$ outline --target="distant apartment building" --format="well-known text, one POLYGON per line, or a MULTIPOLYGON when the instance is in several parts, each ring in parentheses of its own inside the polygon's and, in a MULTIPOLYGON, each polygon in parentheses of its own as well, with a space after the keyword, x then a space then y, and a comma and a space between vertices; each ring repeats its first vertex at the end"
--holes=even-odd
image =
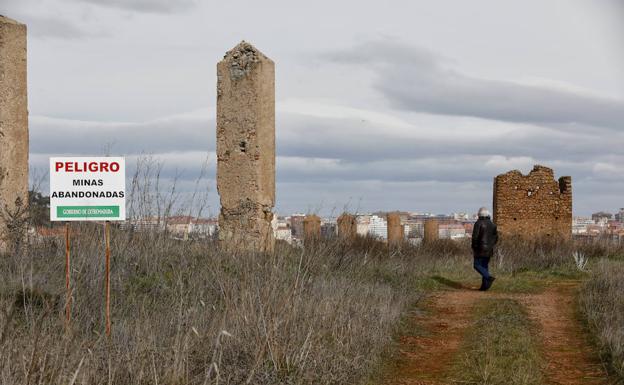
POLYGON ((474 216, 464 213, 455 213, 451 215, 436 215, 428 214, 410 213, 405 222, 406 230, 406 235, 408 239, 422 239, 424 230, 424 222, 430 219, 434 219, 438 221, 439 227, 439 239, 460 239, 470 237, 474 220, 474 216))
POLYGON ((424 222, 409 218, 405 222, 405 235, 407 239, 414 238, 422 238, 424 231, 424 222))
POLYGON ((302 240, 304 236, 304 230, 303 223, 305 218, 305 214, 294 214, 290 216, 290 227, 292 235, 293 238, 297 239, 302 240))
POLYGON ((331 239, 337 236, 337 226, 335 218, 334 219, 322 220, 321 223, 321 237, 324 239, 331 239))
POLYGON ((591 219, 596 223, 606 223, 611 220, 612 220, 613 216, 611 213, 603 212, 599 212, 592 214, 591 219))
POLYGON ((447 223, 439 225, 439 239, 460 239, 466 237, 466 229, 462 223, 447 223))
POLYGON ((385 217, 381 217, 373 214, 370 218, 369 233, 372 237, 383 239, 387 239, 387 222, 385 217))
POLYGON ((595 236, 593 237, 599 236, 604 233, 604 227, 600 225, 596 224, 592 225, 587 225, 585 234, 591 236, 595 236))
POLYGON ((624 229, 624 223, 619 221, 608 221, 606 225, 606 230, 609 232, 613 233, 618 232, 624 229))
POLYGON ((210 238, 216 236, 218 229, 218 221, 214 218, 199 218, 191 216, 181 216, 159 217, 156 216, 137 219, 130 219, 119 224, 121 229, 130 230, 138 232, 168 232, 172 236, 179 239, 196 238, 210 238))
POLYGON ((465 230, 466 236, 468 237, 472 237, 472 234, 474 226, 474 222, 472 220, 468 222, 462 221, 464 222, 461 222, 465 230))
POLYGON ((273 219, 271 222, 271 227, 272 225, 274 235, 276 240, 281 240, 287 242, 292 245, 293 239, 291 225, 291 217, 274 215, 273 219))
POLYGON ((370 231, 371 215, 367 215, 367 214, 362 215, 360 214, 361 215, 356 215, 356 231, 358 235, 362 236, 366 236, 369 232, 370 231))
POLYGON ((218 223, 217 219, 211 218, 198 218, 193 220, 189 224, 189 234, 193 235, 197 235, 201 238, 214 237, 218 232, 218 223))
POLYGON ((589 226, 595 226, 596 223, 594 219, 583 217, 574 217, 572 224, 572 235, 583 235, 588 234, 588 230, 589 226))
POLYGON ((208 218, 197 218, 190 216, 175 216, 166 218, 164 221, 167 231, 176 238, 184 239, 195 238, 205 239, 215 236, 218 230, 218 223, 216 219, 208 218))
POLYGON ((620 208, 619 212, 615 214, 614 219, 619 222, 624 222, 624 208, 620 208))
POLYGON ((128 219, 127 221, 121 222, 120 227, 125 230, 130 230, 138 232, 164 231, 166 224, 165 218, 161 217, 154 216, 152 217, 148 217, 133 219, 128 219))
POLYGON ((278 225, 278 226, 274 231, 274 235, 276 240, 281 240, 291 244, 293 243, 293 239, 292 235, 291 228, 285 225, 278 225))

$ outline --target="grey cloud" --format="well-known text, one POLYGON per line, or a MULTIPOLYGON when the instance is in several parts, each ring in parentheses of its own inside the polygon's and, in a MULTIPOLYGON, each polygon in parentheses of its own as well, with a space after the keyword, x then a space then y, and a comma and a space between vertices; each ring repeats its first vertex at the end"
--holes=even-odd
POLYGON ((31 117, 30 123, 31 127, 31 151, 35 153, 70 154, 101 154, 108 150, 121 154, 156 153, 180 151, 207 151, 214 148, 214 134, 210 134, 215 124, 208 119, 177 117, 162 119, 139 123, 93 122, 57 119, 42 117, 31 117))
POLYGON ((424 182, 429 181, 456 183, 491 182, 494 176, 513 169, 518 169, 526 173, 536 164, 543 164, 553 168, 558 176, 571 175, 576 181, 610 184, 620 179, 624 171, 619 165, 622 159, 605 159, 598 157, 579 162, 567 160, 550 160, 527 157, 511 158, 500 156, 457 155, 450 157, 416 157, 410 160, 395 160, 352 162, 344 162, 328 159, 287 158, 283 157, 277 159, 277 179, 284 182, 302 182, 309 181, 331 183, 342 181, 424 182), (595 164, 601 164, 602 168, 596 168, 595 164))
MULTIPOLYGON (((623 175, 621 149, 624 144, 624 133, 612 132, 608 140, 599 132, 588 129, 585 135, 554 130, 534 125, 503 123, 460 117, 436 118, 451 121, 438 126, 434 121, 430 129, 420 121, 409 122, 405 127, 388 127, 356 118, 335 118, 280 112, 277 117, 277 178, 281 199, 280 210, 300 211, 307 207, 300 201, 305 197, 312 206, 329 202, 345 204, 350 197, 357 200, 359 196, 381 204, 385 201, 378 189, 387 190, 391 185, 409 190, 410 186, 419 186, 420 190, 411 192, 425 208, 443 207, 463 208, 472 193, 471 202, 477 202, 492 193, 478 190, 463 194, 462 189, 472 189, 475 184, 490 190, 492 176, 516 168, 526 172, 537 162, 554 168, 558 175, 573 175, 574 185, 583 191, 600 186, 610 186, 623 175), (451 189, 443 193, 457 196, 455 207, 447 201, 422 201, 430 189, 451 189), (290 194, 292 186, 308 185, 309 189, 302 197, 290 194), (455 124, 461 125, 465 130, 448 130, 455 124), (486 134, 473 138, 484 126, 486 134), (358 190, 358 197, 351 197, 358 190)), ((208 153, 211 162, 207 177, 214 187, 215 170, 214 149, 214 119, 206 112, 180 115, 139 123, 109 122, 87 122, 31 116, 31 166, 47 169, 47 157, 51 155, 104 155, 109 147, 111 155, 125 155, 128 159, 128 170, 132 173, 135 157, 142 153, 150 153, 165 164, 161 176, 165 184, 178 175, 180 189, 187 195, 208 153)), ((579 194, 580 207, 589 207, 589 196, 579 194)), ((398 195, 396 202, 403 202, 406 192, 391 192, 398 195)), ((218 207, 217 198, 213 192, 211 206, 218 207)), ((609 198, 610 205, 617 199, 609 198)))
MULTIPOLYGON (((607 141, 600 133, 588 133, 582 136, 529 125, 519 125, 513 130, 498 134, 495 125, 488 129, 494 133, 474 138, 472 131, 481 129, 482 120, 470 120, 470 126, 463 132, 449 132, 441 136, 432 135, 429 129, 420 130, 421 134, 411 133, 418 127, 409 127, 394 131, 356 119, 321 118, 291 113, 279 113, 277 121, 277 155, 284 159, 322 159, 331 161, 290 163, 284 171, 298 178, 310 177, 318 180, 370 178, 388 180, 423 180, 429 178, 440 180, 481 180, 485 174, 482 167, 485 161, 494 157, 535 159, 541 162, 552 162, 582 163, 606 159, 605 164, 617 164, 613 157, 620 153, 624 140, 624 134, 612 133, 607 141), (320 172, 311 175, 307 172, 316 169, 320 172), (425 167, 428 161, 432 166, 425 167)), ((86 122, 36 117, 31 117, 31 152, 37 154, 103 154, 107 152, 129 156, 142 153, 169 154, 169 162, 185 164, 184 154, 214 152, 215 146, 214 119, 202 114, 197 116, 176 116, 142 123, 86 122)), ((599 170, 605 175, 614 174, 604 167, 599 170)))
MULTIPOLYGON (((366 162, 384 160, 430 157, 443 157, 465 154, 548 157, 554 150, 570 152, 566 157, 585 157, 600 152, 617 152, 624 138, 606 143, 600 137, 588 136, 581 140, 564 133, 533 127, 529 133, 518 130, 510 134, 487 136, 476 141, 469 138, 470 133, 439 138, 432 137, 425 132, 421 135, 410 135, 406 132, 390 132, 382 126, 351 118, 324 118, 288 113, 279 113, 277 121, 277 150, 279 156, 336 159, 347 162, 366 162)), ((215 151, 215 119, 207 117, 173 117, 138 123, 81 121, 36 117, 31 117, 31 151, 35 153, 74 154, 102 154, 108 150, 121 154, 189 152, 194 151, 215 151)))
MULTIPOLYGON (((99 37, 106 36, 105 32, 90 31, 83 28, 72 20, 62 15, 37 12, 27 12, 23 9, 19 7, 19 3, 7 3, 8 11, 0 10, 0 14, 4 14, 9 17, 27 25, 28 31, 28 35, 32 37, 47 39, 77 39, 87 37, 99 37)), ((30 6, 38 6, 34 3, 29 3, 30 6)))
POLYGON ((23 22, 27 23, 29 35, 39 38, 49 38, 72 39, 76 39, 88 37, 103 37, 108 35, 103 32, 99 32, 89 31, 76 24, 62 18, 48 17, 42 17, 29 15, 24 17, 23 22))
POLYGON ((440 131, 439 127, 419 127, 422 134, 390 133, 384 126, 372 124, 356 119, 343 119, 321 118, 292 114, 283 114, 279 120, 279 128, 285 129, 278 131, 278 151, 281 155, 292 156, 329 158, 351 161, 363 161, 397 159, 412 159, 422 157, 447 157, 461 154, 484 155, 504 155, 510 157, 529 156, 540 159, 566 159, 579 161, 600 154, 616 154, 620 152, 624 141, 624 133, 610 132, 607 141, 600 131, 596 132, 589 127, 584 135, 563 132, 533 125, 522 125, 510 132, 477 137, 476 133, 483 122, 475 119, 464 132, 449 134, 443 137, 437 137, 431 132, 440 131))
POLYGON ((74 0, 74 1, 93 4, 104 7, 116 8, 139 12, 154 13, 173 13, 187 10, 197 5, 197 0, 74 0))
POLYGON ((588 95, 548 86, 529 85, 508 81, 483 79, 466 75, 452 68, 449 60, 440 57, 432 52, 388 40, 377 40, 361 44, 345 51, 326 54, 325 58, 333 62, 357 66, 367 66, 373 70, 376 75, 375 88, 385 96, 393 107, 404 110, 446 115, 470 116, 504 121, 546 124, 564 124, 568 125, 581 124, 618 129, 623 128, 624 116, 624 101, 588 95))

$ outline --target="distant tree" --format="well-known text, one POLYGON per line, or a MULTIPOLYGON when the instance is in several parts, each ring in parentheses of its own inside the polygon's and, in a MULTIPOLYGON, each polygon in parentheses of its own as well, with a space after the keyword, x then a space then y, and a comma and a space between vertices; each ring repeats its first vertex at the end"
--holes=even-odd
POLYGON ((50 226, 50 216, 49 212, 50 208, 50 197, 42 195, 40 192, 30 190, 29 193, 29 201, 30 217, 32 225, 37 226, 50 226))

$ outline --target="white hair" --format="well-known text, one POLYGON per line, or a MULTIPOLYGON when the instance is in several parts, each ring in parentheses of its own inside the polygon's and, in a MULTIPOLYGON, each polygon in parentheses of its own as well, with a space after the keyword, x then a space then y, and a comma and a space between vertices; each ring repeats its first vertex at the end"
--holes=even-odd
POLYGON ((489 210, 485 207, 481 207, 478 212, 478 216, 481 217, 489 217, 490 215, 490 214, 489 210))

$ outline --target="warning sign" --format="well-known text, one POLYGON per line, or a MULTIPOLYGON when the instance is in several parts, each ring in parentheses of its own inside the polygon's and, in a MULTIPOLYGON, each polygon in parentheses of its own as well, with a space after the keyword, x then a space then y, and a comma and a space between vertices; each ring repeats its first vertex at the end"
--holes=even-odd
POLYGON ((121 157, 55 157, 50 159, 50 217, 52 221, 119 221, 125 220, 125 159, 121 157))

